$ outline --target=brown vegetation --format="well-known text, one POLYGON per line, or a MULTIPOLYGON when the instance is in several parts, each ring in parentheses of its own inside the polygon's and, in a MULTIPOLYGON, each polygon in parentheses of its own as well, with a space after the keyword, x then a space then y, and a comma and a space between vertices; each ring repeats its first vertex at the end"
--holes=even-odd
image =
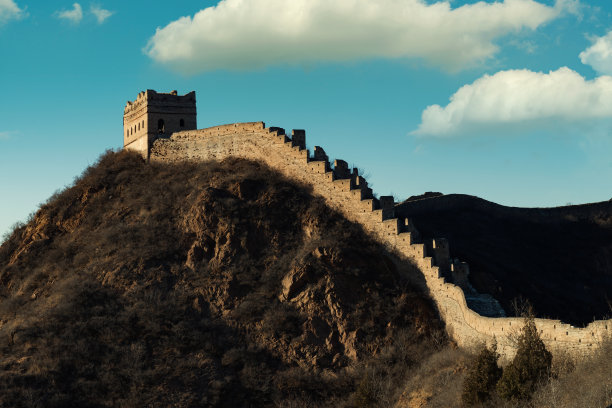
POLYGON ((340 406, 353 400, 353 391, 370 370, 401 382, 405 368, 414 366, 445 342, 434 306, 422 291, 408 284, 407 275, 419 273, 410 265, 400 270, 394 257, 364 234, 360 227, 343 219, 305 189, 258 164, 241 160, 197 164, 147 165, 136 154, 108 152, 67 190, 53 196, 26 225, 18 227, 0 248, 0 406, 89 407, 114 406, 280 406, 302 400, 320 406, 340 406))

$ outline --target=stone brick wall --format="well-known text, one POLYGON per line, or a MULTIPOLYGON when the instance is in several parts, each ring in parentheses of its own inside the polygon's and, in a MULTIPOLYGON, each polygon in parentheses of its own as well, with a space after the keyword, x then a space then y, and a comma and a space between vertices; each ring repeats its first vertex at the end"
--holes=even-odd
MULTIPOLYGON (((515 353, 515 337, 524 322, 519 318, 492 318, 479 315, 467 306, 464 290, 441 277, 441 270, 432 256, 428 254, 425 244, 419 241, 419 233, 408 219, 395 217, 395 204, 392 197, 374 198, 366 180, 358 174, 357 169, 349 169, 344 161, 337 159, 332 167, 323 149, 317 146, 313 156, 305 147, 305 134, 303 130, 295 130, 291 139, 281 128, 266 128, 263 122, 233 124, 198 130, 176 132, 168 139, 159 139, 154 142, 150 151, 150 160, 166 162, 185 160, 219 160, 232 156, 240 157, 264 162, 291 178, 312 186, 314 193, 324 197, 330 206, 342 212, 348 219, 360 223, 368 232, 402 257, 415 263, 423 273, 428 288, 446 324, 448 333, 462 347, 472 347, 480 343, 490 344, 495 340, 503 360, 508 361, 515 353)), ((583 328, 576 328, 557 320, 536 319, 536 324, 547 347, 554 352, 563 350, 577 357, 592 352, 605 337, 612 336, 612 320, 596 321, 583 328)), ((448 243, 440 241, 437 245, 437 263, 442 264, 449 263, 444 257, 448 252, 448 243)))

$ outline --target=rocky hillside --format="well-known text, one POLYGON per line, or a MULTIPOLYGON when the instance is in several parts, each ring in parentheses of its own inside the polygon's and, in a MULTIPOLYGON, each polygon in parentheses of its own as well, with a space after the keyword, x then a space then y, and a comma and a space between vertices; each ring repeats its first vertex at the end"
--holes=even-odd
POLYGON ((290 406, 354 406, 375 397, 380 402, 384 388, 391 399, 394 381, 405 381, 405 370, 418 364, 447 344, 437 312, 419 284, 419 272, 410 265, 400 266, 388 252, 302 187, 258 164, 240 160, 211 163, 166 165, 146 164, 136 154, 109 152, 75 181, 74 185, 50 198, 27 223, 16 228, 0 247, 0 407, 85 407, 168 407, 233 407, 290 406), (385 387, 372 379, 386 377, 385 387))

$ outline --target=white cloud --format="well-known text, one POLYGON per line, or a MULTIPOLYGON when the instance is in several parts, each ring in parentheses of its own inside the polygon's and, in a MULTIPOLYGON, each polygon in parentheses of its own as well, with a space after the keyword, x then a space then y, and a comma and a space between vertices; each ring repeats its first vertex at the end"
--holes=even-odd
POLYGON ((1 25, 13 19, 17 19, 21 18, 25 16, 24 10, 19 8, 16 3, 12 0, 0 0, 0 25, 1 25))
POLYGON ((424 0, 222 0, 218 5, 201 10, 193 16, 183 17, 157 30, 144 51, 155 61, 166 64, 181 72, 190 73, 219 69, 248 69, 283 63, 295 64, 322 61, 342 61, 372 58, 419 58, 452 71, 476 64, 494 55, 499 48, 492 41, 502 36, 525 29, 534 29, 566 12, 571 12, 576 0, 560 0, 552 7, 530 0, 507 0, 492 3, 480 2, 452 9, 449 1, 440 1, 430 5, 424 0))
POLYGON ((78 3, 73 3, 73 9, 69 10, 65 10, 56 12, 57 17, 63 19, 67 20, 74 24, 79 24, 83 17, 82 6, 78 3))
POLYGON ((422 114, 422 120, 417 130, 411 133, 418 135, 443 137, 475 133, 497 129, 502 131, 507 127, 536 128, 557 126, 564 123, 580 122, 612 118, 612 76, 601 76, 593 80, 586 80, 578 73, 566 67, 546 73, 523 70, 513 70, 501 71, 493 75, 485 75, 471 84, 465 85, 450 97, 450 102, 447 106, 433 105, 427 107, 422 114))
POLYGON ((509 42, 509 44, 523 51, 528 54, 533 54, 537 51, 538 47, 536 43, 532 41, 525 40, 521 41, 517 40, 513 40, 509 42))
POLYGON ((95 4, 91 6, 90 10, 92 14, 96 17, 98 24, 102 24, 105 20, 114 14, 115 13, 105 9, 104 9, 99 6, 100 5, 95 5, 95 4))
POLYGON ((583 10, 588 8, 591 6, 580 3, 580 0, 556 0, 556 8, 561 9, 570 14, 572 14, 582 19, 583 17, 583 10))
POLYGON ((593 43, 591 46, 579 54, 582 63, 588 65, 592 66, 595 71, 604 74, 612 74, 612 30, 602 37, 594 37, 592 41, 593 43))

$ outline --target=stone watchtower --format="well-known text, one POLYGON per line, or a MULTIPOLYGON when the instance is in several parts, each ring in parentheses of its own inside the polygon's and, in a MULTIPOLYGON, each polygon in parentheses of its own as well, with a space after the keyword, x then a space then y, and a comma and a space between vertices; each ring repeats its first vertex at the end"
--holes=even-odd
POLYGON ((124 126, 124 148, 139 151, 148 159, 150 148, 155 139, 162 137, 169 137, 172 133, 184 130, 197 130, 196 111, 196 103, 195 90, 181 96, 177 94, 176 90, 169 93, 158 93, 153 90, 147 90, 139 93, 135 101, 128 101, 124 110, 123 122, 124 126))

